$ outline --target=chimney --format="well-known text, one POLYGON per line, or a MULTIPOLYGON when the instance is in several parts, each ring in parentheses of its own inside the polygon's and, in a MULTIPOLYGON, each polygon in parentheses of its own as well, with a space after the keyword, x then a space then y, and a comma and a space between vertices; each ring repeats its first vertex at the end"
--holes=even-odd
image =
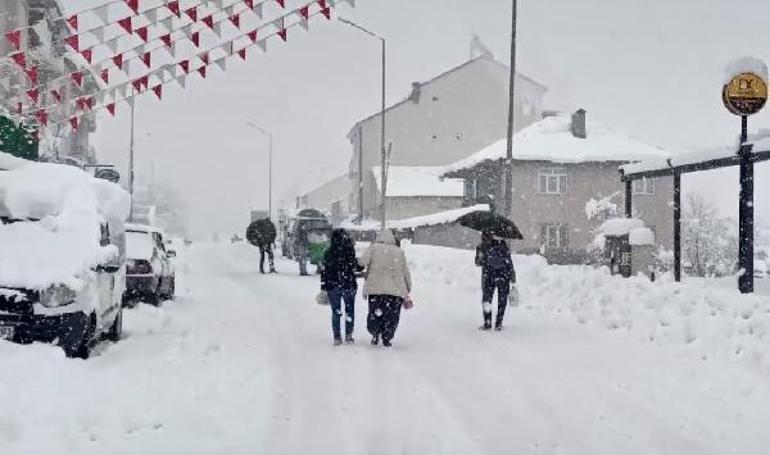
POLYGON ((585 139, 587 138, 586 121, 586 111, 583 109, 579 109, 572 115, 571 120, 571 131, 573 136, 577 138, 585 139))
POLYGON ((421 96, 421 83, 417 82, 413 82, 412 85, 412 91, 409 98, 414 104, 419 104, 421 96))

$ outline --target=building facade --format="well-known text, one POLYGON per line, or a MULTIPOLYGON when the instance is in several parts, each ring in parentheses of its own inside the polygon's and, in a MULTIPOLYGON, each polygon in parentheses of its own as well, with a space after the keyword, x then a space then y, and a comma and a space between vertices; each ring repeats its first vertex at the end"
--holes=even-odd
MULTIPOLYGON (((506 134, 508 118, 508 92, 509 68, 489 56, 483 55, 441 74, 426 82, 413 84, 412 91, 406 99, 386 109, 386 146, 389 150, 389 166, 444 166, 462 159, 491 144, 506 134)), ((348 137, 353 148, 349 168, 350 182, 349 211, 356 214, 358 208, 358 184, 363 181, 364 217, 378 218, 380 199, 370 169, 381 164, 381 116, 377 114, 358 122, 350 131, 348 137)), ((537 82, 517 73, 515 104, 515 129, 519 130, 541 119, 543 98, 547 89, 537 82)))

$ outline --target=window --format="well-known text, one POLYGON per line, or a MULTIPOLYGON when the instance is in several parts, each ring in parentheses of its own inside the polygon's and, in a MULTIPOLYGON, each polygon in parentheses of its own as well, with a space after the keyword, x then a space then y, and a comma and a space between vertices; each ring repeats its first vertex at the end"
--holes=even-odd
POLYGON ((544 194, 567 194, 567 174, 565 169, 550 168, 552 169, 544 169, 539 172, 539 193, 544 194))
POLYGON ((568 229, 566 224, 545 224, 541 226, 541 244, 549 248, 564 248, 568 247, 568 229))
POLYGON ((633 181, 633 194, 638 195, 655 195, 655 179, 642 178, 642 179, 633 181))
POLYGON ((474 199, 478 197, 477 188, 477 179, 466 179, 464 182, 464 194, 465 198, 470 199, 474 199))

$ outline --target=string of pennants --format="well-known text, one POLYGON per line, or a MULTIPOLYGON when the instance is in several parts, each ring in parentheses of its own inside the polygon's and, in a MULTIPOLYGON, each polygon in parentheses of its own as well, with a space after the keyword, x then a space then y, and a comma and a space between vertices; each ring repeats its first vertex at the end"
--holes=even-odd
MULTIPOLYGON (((286 0, 236 0, 228 5, 226 0, 202 0, 183 7, 178 0, 164 0, 161 5, 140 11, 140 0, 113 0, 106 4, 63 18, 73 33, 64 40, 70 52, 76 53, 87 64, 45 84, 39 83, 39 69, 27 58, 32 48, 22 49, 23 27, 3 34, 13 51, 9 56, 28 81, 11 103, 8 110, 14 118, 35 117, 40 128, 66 122, 74 130, 78 130, 83 116, 99 110, 106 110, 114 117, 119 102, 132 102, 133 97, 150 92, 162 100, 164 85, 175 82, 185 89, 187 78, 193 73, 197 73, 205 80, 209 66, 215 65, 224 71, 227 67, 227 59, 237 57, 246 61, 248 49, 255 46, 267 53, 267 39, 277 37, 285 43, 288 39, 288 30, 299 26, 308 31, 311 17, 321 15, 330 20, 334 7, 343 2, 355 7, 355 0, 314 0, 270 21, 243 32, 241 16, 249 11, 260 20, 264 18, 264 5, 274 3, 286 10, 286 0), (102 19, 103 26, 80 31, 81 17, 90 11, 102 19), (133 14, 112 23, 108 21, 110 8, 123 2, 133 14), (86 79, 95 82, 98 89, 64 103, 67 90, 83 90, 86 79), (177 44, 186 40, 197 50, 195 55, 178 60, 177 44), (205 50, 201 50, 201 32, 206 30, 213 32, 219 41, 205 50), (138 37, 142 43, 123 50, 119 50, 118 41, 125 37, 138 37), (239 34, 222 42, 222 26, 227 23, 239 30, 239 34), (153 53, 164 51, 174 62, 156 66, 153 53), (105 40, 105 29, 116 24, 126 33, 105 40), (108 50, 108 57, 94 63, 94 49, 104 45, 108 50), (97 42, 88 47, 82 47, 84 34, 90 34, 97 42), (122 73, 129 81, 113 85, 115 71, 122 73), (135 77, 131 73, 143 69, 148 72, 135 77), (168 14, 164 17, 160 17, 163 10, 168 14), (225 53, 214 58, 221 50, 225 53), (213 11, 211 3, 219 10, 213 11), (52 118, 58 113, 59 120, 52 118)), ((11 92, 9 77, 0 78, 0 91, 11 92)))

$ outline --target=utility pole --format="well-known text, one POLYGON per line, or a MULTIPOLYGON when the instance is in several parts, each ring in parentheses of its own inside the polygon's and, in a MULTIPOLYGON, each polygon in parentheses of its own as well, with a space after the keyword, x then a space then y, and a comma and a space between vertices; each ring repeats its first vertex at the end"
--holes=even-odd
POLYGON ((515 110, 515 88, 516 66, 516 46, 517 24, 517 0, 512 0, 512 16, 511 39, 510 73, 509 88, 509 103, 507 144, 505 190, 505 217, 512 217, 513 181, 513 145, 515 110))
POLYGON ((134 169, 134 154, 135 132, 135 92, 132 90, 131 104, 130 142, 129 159, 129 183, 130 203, 129 222, 133 222, 134 204, 134 180, 135 176, 134 169))
POLYGON ((363 173, 364 169, 363 160, 363 125, 359 125, 358 138, 358 217, 359 225, 363 223, 364 217, 364 204, 363 195, 364 190, 363 173))
POLYGON ((754 292, 754 266, 753 261, 754 247, 753 243, 754 229, 754 164, 752 160, 752 147, 747 145, 748 137, 748 116, 742 115, 741 120, 740 171, 739 218, 739 265, 742 270, 742 274, 739 278, 739 291, 745 294, 754 292))

